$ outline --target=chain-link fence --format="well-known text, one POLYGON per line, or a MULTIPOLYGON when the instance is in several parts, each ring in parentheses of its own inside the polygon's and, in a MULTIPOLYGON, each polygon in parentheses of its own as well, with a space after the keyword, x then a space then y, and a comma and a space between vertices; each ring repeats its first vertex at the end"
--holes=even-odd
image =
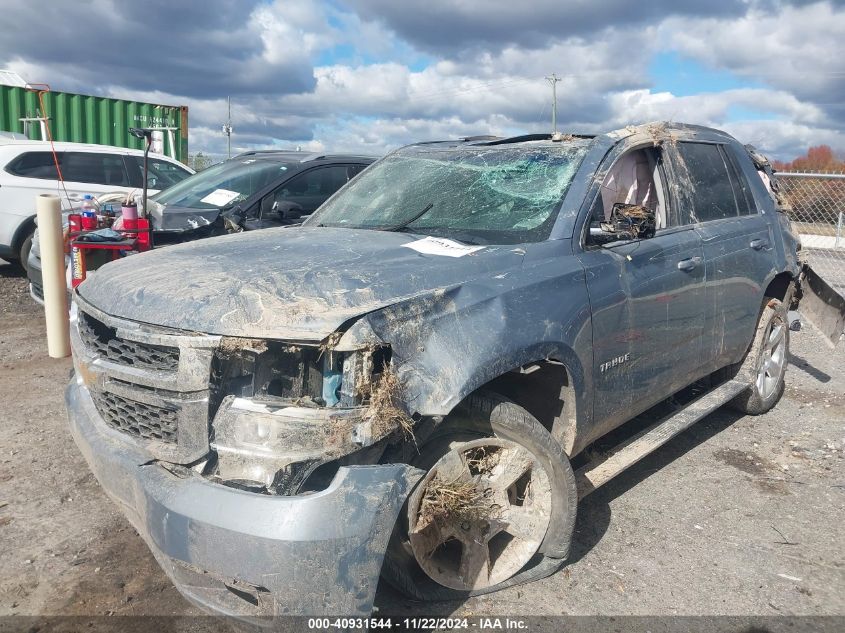
POLYGON ((801 236, 802 249, 807 252, 810 263, 816 271, 841 293, 845 293, 845 174, 786 172, 777 172, 777 178, 782 192, 791 205, 791 218, 794 226, 801 236))

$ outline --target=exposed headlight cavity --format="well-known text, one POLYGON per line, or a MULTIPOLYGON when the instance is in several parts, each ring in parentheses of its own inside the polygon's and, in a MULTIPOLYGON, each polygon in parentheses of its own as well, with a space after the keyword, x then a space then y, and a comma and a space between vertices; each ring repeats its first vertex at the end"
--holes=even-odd
POLYGON ((214 361, 214 381, 219 396, 217 402, 227 395, 245 397, 295 400, 299 404, 309 403, 329 407, 352 407, 364 405, 369 396, 374 375, 378 374, 390 359, 390 350, 386 347, 368 348, 350 352, 337 352, 318 346, 297 345, 273 341, 257 341, 246 339, 225 339, 214 361))
POLYGON ((213 362, 215 397, 211 403, 212 425, 212 447, 217 453, 217 476, 226 483, 285 494, 294 494, 318 466, 342 458, 351 459, 364 448, 376 446, 391 430, 376 424, 367 407, 373 383, 391 358, 388 347, 367 348, 349 352, 337 352, 323 347, 225 338, 213 362))

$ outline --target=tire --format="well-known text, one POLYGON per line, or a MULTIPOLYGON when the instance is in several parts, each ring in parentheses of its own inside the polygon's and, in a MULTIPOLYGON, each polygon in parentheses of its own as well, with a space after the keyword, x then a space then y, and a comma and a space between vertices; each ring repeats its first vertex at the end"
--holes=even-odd
MULTIPOLYGON (((385 557, 383 575, 389 583, 412 598, 423 601, 464 599, 469 596, 484 594, 547 576, 561 567, 569 552, 576 517, 577 493, 573 471, 563 450, 540 423, 523 408, 495 393, 483 392, 469 397, 450 414, 419 448, 419 453, 410 463, 427 472, 409 496, 395 526, 385 557), (535 533, 535 540, 505 536, 506 544, 494 559, 494 542, 502 533, 512 531, 512 526, 490 538, 493 523, 487 522, 487 538, 484 543, 488 555, 486 569, 488 585, 477 587, 447 586, 441 578, 437 581, 431 565, 427 565, 428 573, 420 564, 409 528, 416 521, 419 499, 423 498, 447 455, 481 444, 489 448, 503 447, 500 456, 531 454, 531 465, 507 491, 507 499, 513 499, 512 490, 528 476, 528 481, 516 506, 526 506, 531 517, 547 506, 547 523, 543 523, 544 534, 535 533), (496 569, 508 574, 493 581, 496 569)), ((482 526, 486 521, 478 515, 472 519, 482 526)), ((507 472, 507 461, 503 463, 497 472, 507 472)), ((463 566, 463 548, 457 558, 463 566)), ((462 528, 470 522, 461 521, 462 528)))
POLYGON ((762 308, 752 344, 740 364, 735 379, 748 381, 749 388, 731 401, 728 406, 742 413, 750 415, 759 415, 767 412, 777 404, 784 390, 785 384, 784 378, 788 362, 789 338, 789 327, 786 307, 779 299, 767 298, 762 308))
POLYGON ((28 272, 28 258, 31 250, 34 233, 34 228, 30 227, 25 235, 18 252, 18 265, 26 272, 28 272))

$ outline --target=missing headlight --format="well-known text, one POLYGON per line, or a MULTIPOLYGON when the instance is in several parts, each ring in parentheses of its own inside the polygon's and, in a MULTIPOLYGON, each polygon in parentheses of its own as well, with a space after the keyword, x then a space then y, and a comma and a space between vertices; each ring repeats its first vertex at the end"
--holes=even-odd
MULTIPOLYGON (((370 348, 351 352, 336 352, 317 345, 301 345, 272 341, 226 338, 214 357, 212 382, 215 386, 216 405, 227 395, 248 398, 277 398, 305 405, 309 403, 330 407, 354 407, 364 405, 369 396, 374 379, 391 359, 389 347, 370 348)), ((215 414, 215 405, 210 414, 215 414)))
POLYGON ((391 358, 391 351, 389 347, 377 347, 364 349, 344 354, 342 378, 339 394, 340 406, 360 406, 366 403, 371 395, 373 386, 377 381, 378 377, 389 363, 391 358))
POLYGON ((322 367, 321 350, 316 346, 303 346, 274 341, 258 341, 247 339, 226 338, 216 352, 212 366, 212 379, 217 405, 225 396, 232 395, 239 397, 274 398, 320 404, 322 395, 322 367))

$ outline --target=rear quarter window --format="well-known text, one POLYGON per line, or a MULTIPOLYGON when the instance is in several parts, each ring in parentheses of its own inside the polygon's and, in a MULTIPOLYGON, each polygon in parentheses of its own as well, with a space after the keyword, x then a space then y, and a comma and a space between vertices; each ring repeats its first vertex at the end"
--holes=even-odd
POLYGON ((751 215, 757 213, 753 195, 748 181, 742 171, 735 155, 730 149, 724 146, 723 151, 725 156, 730 178, 738 208, 739 215, 751 215))
MULTIPOLYGON (((5 169, 10 174, 21 177, 53 180, 57 180, 58 176, 53 156, 51 152, 26 152, 16 157, 8 163, 5 169)), ((63 156, 63 152, 57 152, 58 158, 61 166, 63 156)))

